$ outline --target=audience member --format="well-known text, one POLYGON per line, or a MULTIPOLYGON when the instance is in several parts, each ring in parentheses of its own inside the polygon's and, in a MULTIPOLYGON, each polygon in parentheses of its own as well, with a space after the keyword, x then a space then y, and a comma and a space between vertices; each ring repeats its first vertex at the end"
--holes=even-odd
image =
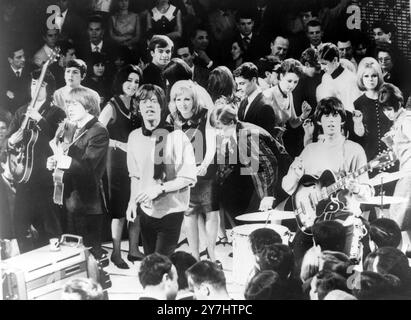
POLYGON ((371 245, 370 243, 371 251, 375 251, 379 248, 385 247, 389 247, 398 248, 402 240, 401 230, 396 222, 390 219, 386 218, 380 218, 375 220, 370 223, 370 229, 369 234, 371 245))
POLYGON ((281 62, 286 59, 288 53, 289 45, 289 40, 287 36, 283 35, 277 35, 277 36, 273 38, 270 44, 271 53, 267 56, 265 58, 273 62, 281 62))
POLYGON ((147 26, 147 33, 153 35, 164 35, 169 37, 174 43, 178 43, 183 33, 182 21, 182 17, 180 9, 171 4, 169 0, 155 0, 155 6, 149 10, 146 18, 147 26))
POLYGON ((59 38, 59 29, 52 28, 48 28, 44 25, 43 33, 42 37, 45 42, 45 43, 34 55, 33 59, 33 63, 40 67, 48 60, 53 51, 56 47, 57 42, 59 38))
POLYGON ((246 300, 287 300, 289 292, 288 288, 284 280, 279 276, 277 272, 269 270, 265 270, 258 273, 253 276, 253 277, 247 284, 244 295, 246 300))
POLYGON ((349 290, 347 287, 347 279, 337 273, 326 270, 322 270, 312 279, 311 283, 310 300, 323 300, 331 291, 335 290, 339 290, 347 292, 349 290))
POLYGON ((209 74, 209 70, 201 66, 202 65, 195 64, 195 58, 193 46, 189 44, 182 44, 176 51, 176 55, 184 61, 190 68, 193 74, 192 80, 201 86, 205 88, 207 85, 209 74))
POLYGON ((68 281, 64 286, 62 295, 60 300, 105 300, 104 293, 101 285, 96 282, 90 278, 77 278, 68 281))
POLYGON ((75 46, 71 43, 67 41, 57 41, 57 47, 60 48, 59 56, 58 60, 50 65, 49 69, 55 78, 56 80, 56 89, 59 89, 65 85, 65 80, 64 76, 66 67, 68 62, 76 58, 76 51, 75 46))
POLYGON ((190 290, 187 277, 186 271, 192 266, 197 263, 197 260, 190 254, 183 251, 175 251, 170 257, 170 259, 176 268, 178 277, 178 291, 176 300, 193 300, 193 294, 190 290))
POLYGON ((138 274, 139 280, 144 290, 143 294, 138 300, 175 300, 178 292, 178 276, 176 268, 168 257, 157 253, 153 253, 145 257, 142 262, 138 274))
POLYGON ((354 279, 352 291, 353 295, 359 300, 384 300, 396 298, 395 293, 400 285, 400 280, 395 276, 390 274, 382 275, 378 273, 370 271, 363 271, 357 275, 358 279, 354 279))

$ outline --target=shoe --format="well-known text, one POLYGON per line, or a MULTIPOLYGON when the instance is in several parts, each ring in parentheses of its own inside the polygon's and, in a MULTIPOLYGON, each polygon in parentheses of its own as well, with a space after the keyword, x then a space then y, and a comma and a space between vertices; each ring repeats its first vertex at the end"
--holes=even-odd
POLYGON ((225 236, 223 237, 218 237, 218 241, 216 243, 217 246, 221 244, 225 247, 227 245, 232 245, 232 242, 229 242, 227 237, 225 236), (226 239, 225 240, 225 241, 222 240, 226 239))
POLYGON ((127 260, 134 263, 136 261, 141 261, 143 260, 145 256, 142 254, 138 256, 134 256, 129 254, 127 256, 127 260))
POLYGON ((110 261, 113 262, 113 263, 117 268, 122 269, 129 269, 129 267, 127 263, 121 258, 118 260, 116 262, 114 258, 113 260, 113 256, 111 256, 110 261))

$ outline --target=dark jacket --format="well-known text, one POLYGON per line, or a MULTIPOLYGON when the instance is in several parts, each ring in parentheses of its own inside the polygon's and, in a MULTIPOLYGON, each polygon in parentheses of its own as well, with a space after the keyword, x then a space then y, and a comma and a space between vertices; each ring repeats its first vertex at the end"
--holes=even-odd
POLYGON ((243 47, 247 48, 244 53, 244 62, 257 62, 260 58, 270 54, 270 43, 266 38, 255 33, 253 33, 250 43, 246 46, 244 41, 238 32, 231 43, 235 42, 242 43, 243 47))
POLYGON ((209 70, 206 68, 202 67, 198 65, 194 65, 194 70, 193 81, 194 81, 201 86, 205 88, 207 87, 209 74, 209 70))
POLYGON ((103 214, 102 205, 101 180, 106 167, 106 163, 109 140, 109 134, 105 127, 94 117, 82 128, 78 134, 79 139, 69 148, 68 154, 72 159, 70 167, 65 171, 64 176, 65 192, 64 196, 66 209, 70 212, 84 214, 103 214))
POLYGON ((166 82, 162 74, 162 73, 161 69, 152 63, 150 63, 143 71, 143 84, 151 84, 159 86, 165 91, 166 91, 166 82))

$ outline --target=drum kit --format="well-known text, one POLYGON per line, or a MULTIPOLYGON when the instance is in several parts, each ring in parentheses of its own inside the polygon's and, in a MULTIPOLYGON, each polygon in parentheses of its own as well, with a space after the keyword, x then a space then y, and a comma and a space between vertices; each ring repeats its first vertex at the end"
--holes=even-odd
MULTIPOLYGON (((237 283, 243 285, 245 284, 255 264, 255 259, 252 253, 249 241, 249 235, 255 230, 261 228, 270 228, 277 232, 281 237, 284 244, 288 244, 292 236, 292 234, 287 227, 281 225, 281 220, 286 220, 295 219, 295 213, 292 211, 285 211, 273 209, 268 211, 243 214, 236 217, 237 221, 252 223, 234 227, 232 231, 233 245, 233 280, 237 283)), ((394 173, 381 173, 370 180, 370 185, 374 186, 381 186, 387 183, 398 180, 406 176, 411 175, 411 172, 403 172, 399 171, 394 173)), ((406 202, 407 198, 380 195, 360 202, 363 204, 382 206, 406 202)))

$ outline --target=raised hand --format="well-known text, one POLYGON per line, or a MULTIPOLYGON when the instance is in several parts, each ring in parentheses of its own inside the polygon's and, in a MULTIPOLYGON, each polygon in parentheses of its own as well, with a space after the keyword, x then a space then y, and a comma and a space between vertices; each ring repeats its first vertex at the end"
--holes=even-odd
POLYGON ((301 118, 303 119, 307 119, 309 116, 311 112, 312 108, 308 102, 306 101, 305 100, 302 104, 302 111, 301 118))
POLYGON ((357 110, 354 110, 353 113, 353 119, 354 123, 362 123, 363 119, 363 115, 361 111, 357 110))

